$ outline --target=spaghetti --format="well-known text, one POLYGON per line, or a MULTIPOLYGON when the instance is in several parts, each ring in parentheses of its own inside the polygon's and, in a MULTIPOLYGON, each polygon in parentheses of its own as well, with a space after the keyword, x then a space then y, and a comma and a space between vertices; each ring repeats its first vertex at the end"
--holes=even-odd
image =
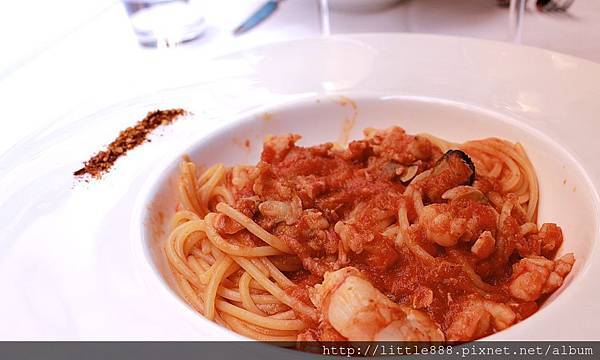
POLYGON ((176 277, 182 295, 203 316, 245 336, 264 341, 394 340, 467 341, 497 332, 531 315, 545 298, 560 286, 574 263, 573 254, 553 259, 563 240, 560 228, 553 224, 537 225, 538 184, 534 169, 522 146, 494 138, 456 144, 427 134, 412 136, 397 127, 384 130, 367 129, 363 140, 352 141, 346 149, 330 143, 304 148, 296 145, 299 135, 271 137, 266 142, 258 165, 226 167, 220 163, 200 172, 188 158, 182 162, 178 186, 179 204, 165 248, 166 257, 176 277), (388 316, 379 320, 380 310, 373 312, 372 304, 391 310, 388 316))

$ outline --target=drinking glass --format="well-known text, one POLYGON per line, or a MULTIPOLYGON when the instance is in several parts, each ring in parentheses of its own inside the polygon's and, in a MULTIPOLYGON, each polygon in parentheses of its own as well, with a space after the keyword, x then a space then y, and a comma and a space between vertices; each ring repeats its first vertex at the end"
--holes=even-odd
MULTIPOLYGON (((508 27, 509 39, 517 43, 520 43, 522 38, 523 18, 524 17, 527 0, 503 0, 497 2, 501 5, 508 4, 509 8, 508 27)), ((329 7, 328 0, 317 0, 319 11, 321 34, 326 36, 331 34, 330 10, 329 7)), ((547 0, 545 1, 554 3, 559 2, 564 3, 568 3, 567 7, 575 0, 547 0)))
POLYGON ((202 12, 194 2, 189 0, 122 0, 131 22, 134 31, 140 44, 144 46, 153 47, 171 47, 183 42, 189 41, 201 36, 206 27, 202 12))

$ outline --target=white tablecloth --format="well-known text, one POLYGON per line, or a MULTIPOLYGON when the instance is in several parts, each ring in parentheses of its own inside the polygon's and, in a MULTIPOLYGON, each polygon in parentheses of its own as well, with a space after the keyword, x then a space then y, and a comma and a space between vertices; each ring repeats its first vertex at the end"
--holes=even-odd
MULTIPOLYGON (((288 0, 282 3, 277 13, 249 33, 237 38, 231 36, 231 30, 253 11, 264 0, 200 0, 209 27, 201 39, 177 49, 145 49, 138 46, 123 7, 118 0, 29 0, 4 2, 0 7, 0 99, 4 129, 0 134, 0 155, 29 133, 37 129, 53 125, 56 120, 74 111, 83 113, 97 109, 127 98, 164 88, 188 84, 201 80, 203 76, 202 61, 218 54, 269 42, 320 35, 317 1, 313 0, 288 0)), ((332 33, 367 32, 417 32, 476 37, 504 41, 508 40, 508 10, 497 7, 495 0, 413 0, 401 2, 394 7, 379 11, 362 12, 332 11, 331 23, 332 33)), ((545 48, 600 62, 600 0, 577 0, 567 13, 538 13, 530 3, 524 21, 523 44, 545 48)))

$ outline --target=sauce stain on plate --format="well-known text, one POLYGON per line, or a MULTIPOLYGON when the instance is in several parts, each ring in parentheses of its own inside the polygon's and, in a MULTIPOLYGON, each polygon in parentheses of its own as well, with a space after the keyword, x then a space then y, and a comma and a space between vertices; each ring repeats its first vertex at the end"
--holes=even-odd
POLYGON ((232 140, 235 145, 239 146, 243 149, 248 152, 251 150, 251 143, 250 139, 246 138, 247 139, 242 139, 235 137, 232 140))
POLYGON ((269 112, 264 112, 260 117, 263 121, 267 123, 273 120, 273 114, 269 112))
POLYGON ((349 139, 350 133, 355 125, 358 113, 358 108, 356 102, 349 98, 341 95, 338 101, 337 99, 337 103, 344 107, 350 107, 353 113, 349 116, 345 117, 342 123, 342 131, 338 140, 337 143, 343 146, 347 144, 349 139))

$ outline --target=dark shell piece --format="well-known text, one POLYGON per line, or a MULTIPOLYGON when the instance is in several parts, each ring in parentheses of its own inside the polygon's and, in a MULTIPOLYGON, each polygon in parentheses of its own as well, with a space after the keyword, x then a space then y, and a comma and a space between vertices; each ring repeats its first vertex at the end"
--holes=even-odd
POLYGON ((436 165, 449 158, 449 157, 456 156, 460 157, 461 160, 470 168, 472 173, 469 179, 468 185, 472 185, 475 180, 476 175, 475 166, 473 162, 469 156, 464 152, 460 150, 449 150, 437 161, 436 165))

